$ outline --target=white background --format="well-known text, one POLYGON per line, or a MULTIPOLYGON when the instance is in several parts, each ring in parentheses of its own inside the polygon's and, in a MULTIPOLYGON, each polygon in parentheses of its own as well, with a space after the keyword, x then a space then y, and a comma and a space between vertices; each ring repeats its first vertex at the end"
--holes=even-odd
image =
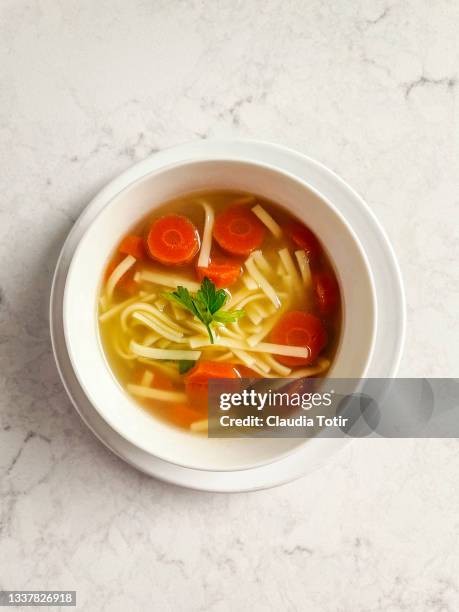
POLYGON ((59 248, 78 214, 105 183, 136 161, 167 146, 199 138, 242 136, 286 144, 325 163, 358 190, 381 220, 397 252, 405 279, 408 302, 408 337, 400 374, 408 376, 456 376, 458 371, 459 243, 458 167, 459 5, 456 1, 298 0, 193 1, 165 0, 1 0, 0 9, 0 589, 76 589, 81 610, 300 610, 350 612, 459 609, 458 555, 459 527, 459 448, 457 440, 355 441, 318 471, 279 489, 249 494, 215 495, 176 489, 143 476, 110 454, 85 428, 68 402, 55 370, 48 336, 47 305, 50 279, 59 248))

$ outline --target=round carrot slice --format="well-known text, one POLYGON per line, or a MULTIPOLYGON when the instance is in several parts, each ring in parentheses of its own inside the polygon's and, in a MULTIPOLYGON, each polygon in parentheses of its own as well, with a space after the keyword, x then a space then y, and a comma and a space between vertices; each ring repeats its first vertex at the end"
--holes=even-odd
POLYGON ((212 261, 207 267, 199 267, 196 269, 198 278, 201 282, 206 277, 214 283, 217 288, 225 288, 234 284, 239 278, 242 272, 242 269, 240 265, 235 263, 220 263, 212 261))
POLYGON ((149 230, 146 240, 147 251, 150 257, 166 265, 182 265, 190 262, 199 250, 200 242, 198 231, 192 222, 188 219, 180 215, 172 214, 161 217, 153 222, 149 230))
POLYGON ((301 365, 309 365, 315 361, 327 342, 327 334, 324 326, 320 319, 312 314, 301 311, 290 311, 284 315, 273 329, 271 333, 271 342, 279 344, 304 347, 309 350, 309 356, 304 358, 285 356, 276 356, 277 360, 286 365, 292 366, 301 365))
POLYGON ((291 238, 296 245, 305 251, 307 257, 310 262, 318 259, 321 253, 321 248, 317 238, 312 231, 303 224, 298 222, 293 222, 287 225, 286 230, 287 235, 291 238))
POLYGON ((239 206, 233 206, 217 216, 215 220, 213 235, 218 244, 225 250, 230 253, 238 255, 248 255, 254 250, 261 246, 265 235, 265 227, 253 213, 249 209, 239 206))

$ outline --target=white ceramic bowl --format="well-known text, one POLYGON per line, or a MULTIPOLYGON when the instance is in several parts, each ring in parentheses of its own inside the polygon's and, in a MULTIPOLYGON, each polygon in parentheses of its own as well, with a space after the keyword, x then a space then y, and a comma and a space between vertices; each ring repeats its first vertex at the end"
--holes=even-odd
POLYGON ((65 339, 74 371, 85 393, 102 418, 117 432, 136 446, 155 456, 175 464, 194 469, 209 470, 241 470, 272 462, 292 452, 308 440, 292 439, 209 439, 179 430, 157 419, 137 405, 116 381, 105 358, 99 336, 97 318, 97 298, 104 267, 110 254, 123 235, 146 214, 165 202, 182 194, 214 188, 248 191, 277 202, 306 223, 318 235, 335 268, 343 297, 343 320, 341 340, 329 376, 343 378, 359 378, 365 375, 372 351, 376 330, 376 308, 374 286, 365 254, 356 235, 338 211, 316 191, 300 180, 271 166, 241 159, 210 159, 184 162, 162 168, 146 175, 123 190, 102 210, 89 227, 75 251, 66 281, 63 312, 65 339))

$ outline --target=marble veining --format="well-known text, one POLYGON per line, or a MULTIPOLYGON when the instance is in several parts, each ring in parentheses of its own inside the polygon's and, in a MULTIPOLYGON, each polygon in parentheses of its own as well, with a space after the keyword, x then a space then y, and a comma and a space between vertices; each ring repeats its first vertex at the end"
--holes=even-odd
POLYGON ((305 610, 331 612, 453 611, 459 608, 457 557, 459 530, 459 447, 456 440, 356 441, 306 478, 274 490, 238 495, 214 495, 177 489, 140 474, 109 453, 84 427, 69 403, 57 375, 50 348, 47 313, 51 274, 64 238, 89 200, 104 184, 133 163, 168 146, 198 138, 245 137, 275 141, 307 153, 335 170, 362 194, 385 227, 399 259, 407 287, 409 334, 400 373, 407 376, 457 376, 459 283, 458 116, 459 4, 451 0, 363 0, 336 2, 317 0, 178 1, 112 0, 49 3, 44 0, 2 0, 0 16, 0 418, 0 589, 76 589, 81 610, 305 610))

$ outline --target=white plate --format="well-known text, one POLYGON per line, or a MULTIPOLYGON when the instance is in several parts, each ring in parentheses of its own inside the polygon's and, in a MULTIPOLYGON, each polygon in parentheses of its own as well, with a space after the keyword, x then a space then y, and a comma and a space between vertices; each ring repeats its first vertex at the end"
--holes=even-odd
POLYGON ((187 160, 233 157, 271 164, 304 180, 330 200, 349 222, 360 239, 373 272, 377 303, 384 303, 386 307, 378 311, 377 333, 372 360, 368 372, 368 377, 389 377, 394 375, 398 367, 404 338, 405 320, 405 308, 401 277, 395 257, 382 228, 361 198, 337 176, 320 164, 302 155, 284 148, 266 143, 249 141, 200 141, 160 152, 134 166, 112 182, 96 196, 77 221, 64 246, 56 268, 50 303, 51 332, 55 356, 63 383, 78 412, 87 425, 104 444, 127 462, 146 473, 174 484, 203 490, 220 491, 239 491, 259 489, 277 485, 294 479, 313 469, 348 441, 333 439, 314 440, 314 445, 306 444, 301 449, 274 463, 245 470, 219 472, 184 468, 159 459, 139 449, 120 436, 101 418, 87 399, 72 370, 63 335, 62 308, 63 292, 70 262, 80 239, 91 222, 104 206, 121 190, 147 173, 169 164, 187 160))

